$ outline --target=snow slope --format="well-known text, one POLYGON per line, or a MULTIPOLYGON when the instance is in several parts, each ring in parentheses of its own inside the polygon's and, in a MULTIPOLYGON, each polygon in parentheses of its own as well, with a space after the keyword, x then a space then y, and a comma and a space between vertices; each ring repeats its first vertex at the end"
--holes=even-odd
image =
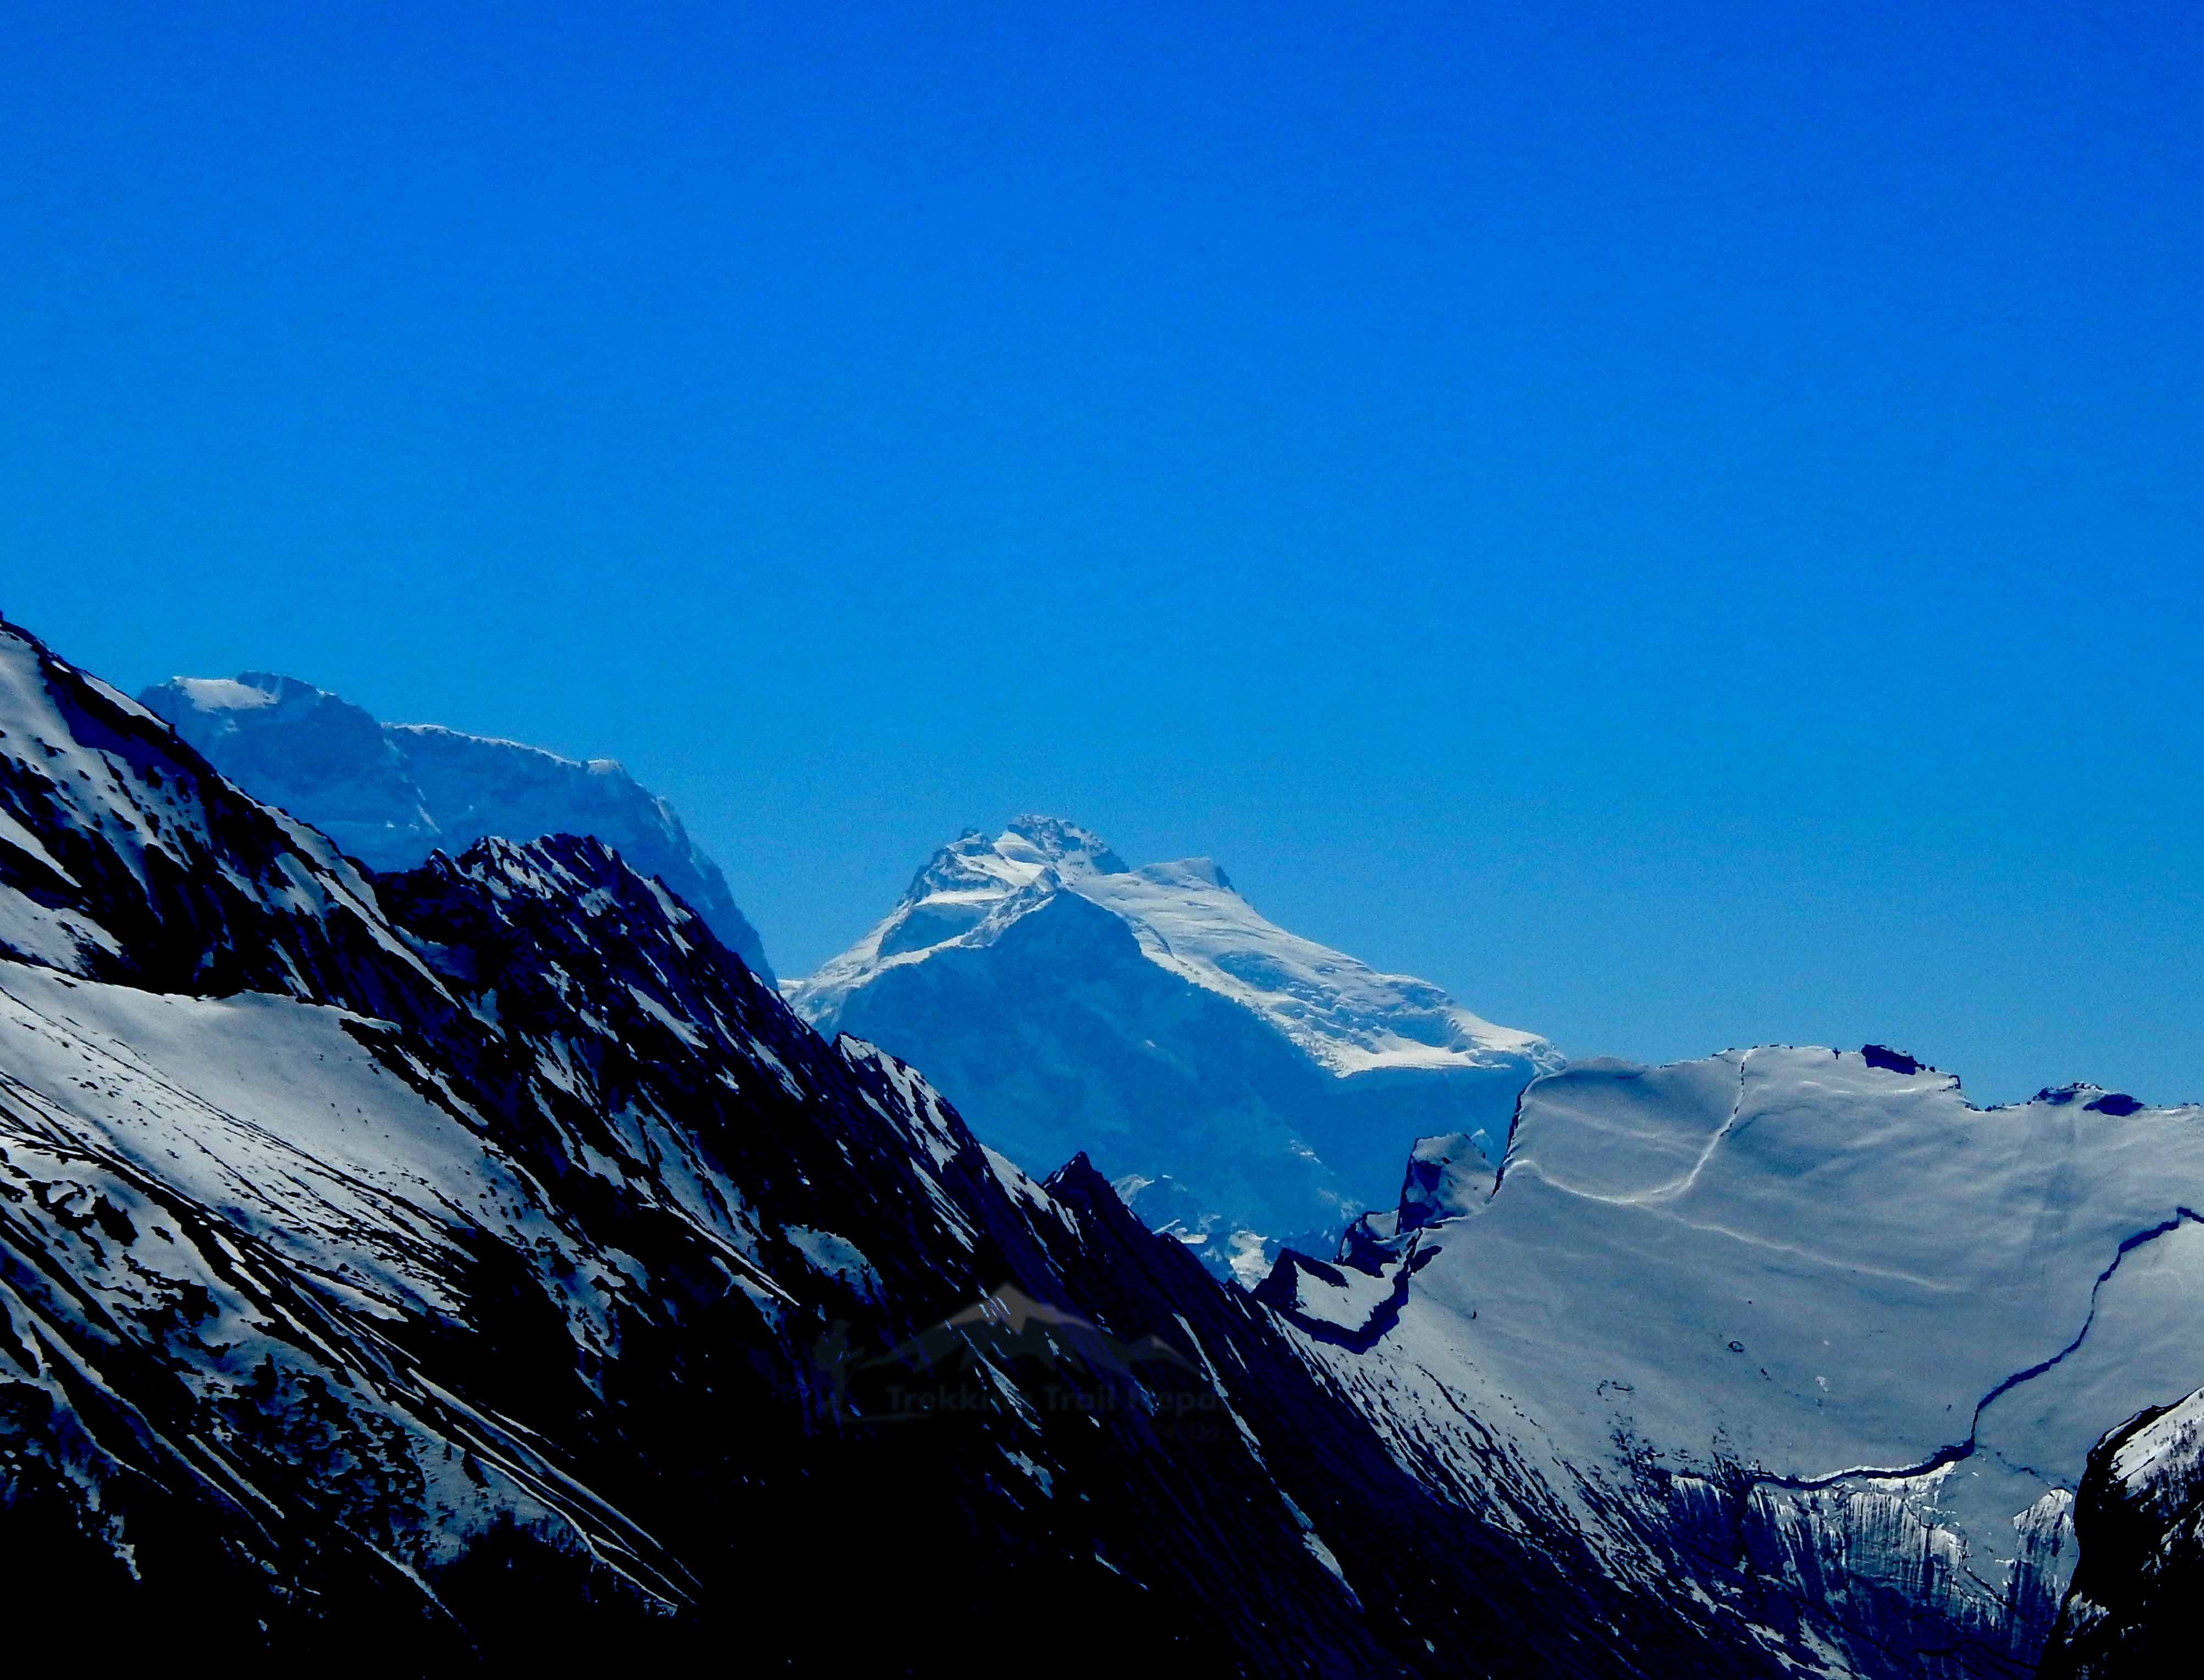
POLYGON ((139 698, 246 791, 318 827, 355 858, 383 873, 414 867, 439 849, 455 853, 488 835, 523 840, 554 833, 590 834, 604 840, 639 871, 664 879, 756 973, 773 979, 756 932, 736 906, 718 866, 693 843, 671 805, 643 788, 613 760, 574 760, 535 747, 427 725, 382 725, 360 707, 294 677, 248 671, 234 679, 177 677, 148 689, 139 698))
POLYGON ((1130 868, 1096 835, 1059 819, 1028 814, 992 839, 972 830, 935 855, 890 915, 844 954, 786 990, 809 1019, 828 1020, 886 970, 920 963, 951 949, 982 948, 1053 895, 1068 890, 1109 910, 1127 924, 1147 961, 1234 1002, 1269 1023, 1318 1065, 1341 1077, 1384 1068, 1477 1068, 1558 1062, 1552 1047, 1533 1034, 1492 1025, 1420 979, 1380 973, 1355 959, 1277 927, 1252 908, 1212 860, 1196 858, 1130 868))
MULTIPOLYGON (((1977 1110, 1952 1078, 1897 1054, 1774 1047, 1656 1069, 1604 1060, 1576 1062, 1527 1090, 1496 1191, 1456 1182, 1449 1196, 1414 1190, 1391 1220, 1366 1222, 1332 1266, 1282 1262, 1262 1292, 1302 1328, 1311 1355, 1357 1393, 1419 1475, 1512 1508, 1544 1500, 1575 1509, 1620 1574, 1654 1567, 1663 1552, 1766 1555, 1800 1599, 1827 1593, 1834 1576, 1858 1610, 1844 1653, 1798 1659, 1843 1672, 1872 1644, 1975 1673, 2032 1663, 2074 1562, 2070 1510, 2091 1447, 2108 1427, 2204 1377, 2204 1109, 2154 1109, 2084 1086, 2046 1092, 2023 1106, 1977 1110)), ((1780 1628, 1716 1571, 1700 1571, 1703 1590, 1780 1628)))
POLYGON ((890 914, 848 951, 785 991, 797 1010, 825 1031, 851 1030, 924 1064, 987 1139, 1021 1159, 1058 1159, 1080 1148, 1125 1185, 1144 1212, 1229 1257, 1235 1227, 1276 1238, 1331 1227, 1396 1190, 1401 1155, 1419 1131, 1482 1132, 1497 1160, 1517 1091, 1560 1058, 1543 1038, 1486 1022, 1426 982, 1388 973, 1277 927, 1260 915, 1206 858, 1130 868, 1093 833, 1056 819, 1028 815, 992 838, 972 831, 935 854, 890 914))

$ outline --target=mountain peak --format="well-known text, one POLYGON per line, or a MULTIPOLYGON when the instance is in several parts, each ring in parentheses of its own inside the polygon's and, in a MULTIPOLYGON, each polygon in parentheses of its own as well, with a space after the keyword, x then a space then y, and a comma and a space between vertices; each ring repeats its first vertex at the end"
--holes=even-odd
POLYGON ((1236 890, 1223 868, 1214 860, 1206 855, 1148 865, 1134 873, 1157 885, 1194 891, 1215 889, 1237 895, 1236 890))
MULTIPOLYGON (((1029 813, 1014 819, 1000 833, 991 837, 980 828, 966 827, 957 838, 940 848, 915 875, 898 907, 898 914, 932 902, 928 914, 919 919, 927 946, 965 932, 981 917, 986 902, 1035 886, 1045 893, 1072 878, 1128 873, 1128 867, 1099 835, 1063 819, 1029 813)), ((883 955, 898 955, 920 947, 899 939, 883 955)))
POLYGON ((264 672, 245 672, 233 679, 175 677, 159 687, 175 695, 182 703, 198 712, 210 713, 259 709, 281 703, 287 689, 297 683, 297 679, 264 672))
POLYGON ((1060 873, 1077 872, 1111 874, 1128 873, 1128 867, 1099 835, 1075 824, 1045 814, 1026 813, 1014 819, 992 844, 998 854, 1021 861, 1036 861, 1058 867, 1060 873))
POLYGON ((1024 1158, 1058 1158, 1076 1143, 1095 1151, 1099 1170, 1200 1186, 1176 1219, 1191 1241, 1239 1239, 1234 1220, 1271 1235, 1320 1230, 1343 1209, 1374 1204, 1398 1185, 1398 1153, 1416 1130, 1484 1131, 1497 1157, 1517 1092, 1560 1057, 1545 1039, 1484 1021, 1427 981, 1387 973, 1271 924, 1242 897, 1213 859, 1195 857, 1130 868, 1097 834, 1061 819, 1027 813, 992 837, 971 829, 936 852, 886 919, 809 979, 784 988, 788 1002, 824 1033, 846 1030, 925 1065, 987 1141, 1024 1158), (1382 1128, 1396 1121, 1404 1128, 1396 1143, 1382 1128))
POLYGON ((1329 1074, 1342 1077, 1385 1068, 1486 1066, 1521 1058, 1541 1068, 1559 1062, 1553 1047, 1537 1035, 1495 1026, 1460 1006, 1440 988, 1409 976, 1391 974, 1275 926, 1247 903, 1215 860, 1203 855, 1132 868, 1096 833, 1060 818, 1026 813, 992 837, 969 827, 921 868, 893 911, 853 947, 785 991, 800 1013, 824 1029, 834 1024, 846 999, 889 969, 926 961, 944 951, 990 946, 1012 926, 1064 893, 1088 901, 1124 923, 1148 961, 1259 1015, 1329 1074))
POLYGON ((343 698, 292 676, 249 670, 233 678, 175 677, 145 691, 140 701, 246 792, 312 824, 350 855, 383 873, 418 867, 435 850, 459 855, 477 840, 496 835, 520 842, 556 834, 595 835, 640 874, 661 879, 756 973, 772 982, 761 940, 735 902, 716 864, 693 843, 672 806, 644 788, 613 759, 579 760, 541 748, 429 724, 386 724, 343 698))

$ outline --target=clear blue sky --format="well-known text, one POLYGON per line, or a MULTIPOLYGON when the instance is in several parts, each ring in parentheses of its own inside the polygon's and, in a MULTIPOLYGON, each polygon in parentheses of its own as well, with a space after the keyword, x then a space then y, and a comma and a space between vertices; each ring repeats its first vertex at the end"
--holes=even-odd
POLYGON ((1036 807, 1095 825, 1136 861, 1207 851, 1274 917, 1583 1051, 1665 1057, 1760 1040, 1901 1043, 1999 1099, 2082 1076, 2159 1098, 2204 1097, 2204 50, 2194 6, 1944 5, 0 5, 0 606, 119 683, 270 665, 330 685, 378 711, 619 756, 688 813, 787 973, 803 973, 874 920, 939 840, 1036 807))

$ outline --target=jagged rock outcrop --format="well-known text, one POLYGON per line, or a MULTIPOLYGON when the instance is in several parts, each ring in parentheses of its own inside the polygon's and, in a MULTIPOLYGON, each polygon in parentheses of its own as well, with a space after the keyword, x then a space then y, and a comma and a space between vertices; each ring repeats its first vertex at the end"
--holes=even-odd
POLYGON ((2081 1558, 2040 1672, 2045 1680, 2137 1680, 2192 1671, 2204 1655, 2204 1389, 2172 1405, 2147 1408, 2107 1434, 2091 1453, 2073 1516, 2081 1558))

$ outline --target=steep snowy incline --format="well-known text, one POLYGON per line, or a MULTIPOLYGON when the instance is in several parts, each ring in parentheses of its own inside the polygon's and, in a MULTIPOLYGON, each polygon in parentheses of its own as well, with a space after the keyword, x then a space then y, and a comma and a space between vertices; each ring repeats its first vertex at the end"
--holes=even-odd
POLYGON ((1877 1647, 1954 1673, 2006 1673, 2034 1659, 2074 1559, 2068 1512, 2092 1444, 2119 1419, 2204 1375, 2204 1109, 2151 1109, 2118 1095, 2071 1086, 2011 1109, 1975 1109, 1952 1079, 1897 1054, 1767 1047, 1662 1068, 1581 1061, 1528 1089, 1496 1191, 1469 1179, 1433 1194, 1417 1174, 1398 1213, 1353 1232, 1337 1265, 1283 1261, 1262 1293, 1302 1328, 1311 1357, 1355 1391, 1427 1478, 1508 1504, 1532 1486, 1579 1510, 1619 1571, 1686 1567, 1715 1598, 1744 1606, 1769 1582, 1729 1580, 1704 1560, 1750 1556, 1798 1602, 1840 1596, 1855 1606, 1847 1662, 1877 1647))
POLYGON ((1160 1224, 1204 1246, 1212 1263, 1259 1264, 1256 1245, 1230 1242, 1235 1228, 1271 1239, 1336 1227, 1363 1206, 1390 1198, 1409 1139, 1440 1129, 1481 1137, 1496 1166, 1517 1091, 1560 1057, 1543 1038, 1487 1023, 1425 982, 1382 972, 1271 925, 1205 859, 1130 868, 1096 836, 1068 822, 1028 815, 992 839, 972 831, 935 854, 887 918, 811 978, 785 988, 797 1009, 824 1031, 854 1031, 925 1064, 988 1139, 1022 1158, 1052 1159, 1083 1148, 1160 1224))
POLYGON ((1420 979, 1379 973, 1356 959, 1287 932, 1259 915, 1211 859, 1195 858, 1130 869, 1098 836, 1060 819, 1028 814, 992 840, 972 830, 935 855, 890 915, 847 952, 786 991, 809 1020, 832 1020, 850 997, 889 967, 920 962, 949 947, 983 945, 1055 891, 1071 891, 1113 912, 1130 926, 1147 959, 1261 1015, 1317 1063, 1342 1077, 1384 1068, 1473 1068, 1558 1065, 1554 1048, 1534 1034, 1492 1025, 1420 979))
POLYGON ((318 827, 353 856, 382 873, 416 867, 435 849, 454 853, 488 836, 526 840, 553 833, 588 834, 603 840, 638 871, 661 878, 757 974, 773 981, 757 933, 736 905, 717 865, 694 843, 674 810, 610 760, 574 760, 542 748, 428 725, 385 725, 356 705, 294 677, 248 671, 234 679, 177 677, 147 689, 139 700, 244 790, 318 827))
POLYGON ((1194 859, 1149 866, 1122 874, 1081 873, 1072 889, 1117 914, 1135 930, 1144 956, 1264 1017, 1318 1063, 1342 1078, 1381 1070, 1550 1068, 1560 1061, 1552 1046, 1534 1034, 1496 1026, 1460 1006, 1436 986, 1407 976, 1381 973, 1359 961, 1277 927, 1253 909, 1210 859, 1194 859))

